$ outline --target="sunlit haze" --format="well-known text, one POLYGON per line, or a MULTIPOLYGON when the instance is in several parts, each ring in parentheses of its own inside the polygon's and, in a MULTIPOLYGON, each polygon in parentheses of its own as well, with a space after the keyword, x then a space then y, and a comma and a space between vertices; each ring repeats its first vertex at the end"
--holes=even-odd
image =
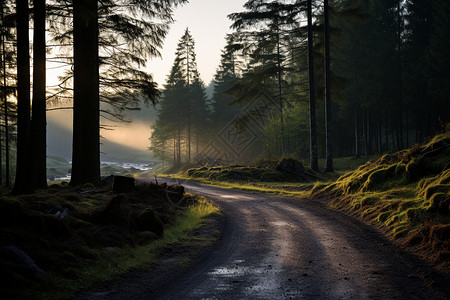
MULTIPOLYGON (((207 84, 211 81, 220 62, 221 50, 225 47, 225 35, 231 32, 230 28, 231 22, 226 16, 231 13, 242 11, 245 0, 192 0, 187 4, 177 8, 174 13, 175 21, 172 25, 161 52, 162 58, 153 58, 148 62, 146 71, 151 73, 160 87, 164 84, 174 60, 177 43, 188 27, 196 43, 197 65, 202 79, 207 84)), ((151 133, 150 128, 152 120, 149 116, 147 123, 141 119, 129 124, 117 124, 113 131, 102 131, 102 136, 111 142, 125 146, 135 150, 146 151, 150 145, 149 138, 151 133)), ((50 121, 49 126, 56 125, 66 129, 70 134, 72 123, 72 111, 53 111, 47 114, 50 121)), ((68 144, 63 156, 70 157, 71 136, 65 135, 59 136, 49 136, 48 154, 58 154, 60 147, 51 147, 56 144, 68 144)), ((48 86, 58 84, 57 77, 62 70, 58 69, 48 69, 48 86)), ((105 147, 101 146, 103 152, 105 147)))
POLYGON ((188 27, 196 43, 195 49, 197 56, 197 63, 201 78, 207 84, 212 80, 215 72, 220 62, 220 57, 221 51, 225 45, 225 38, 226 34, 231 32, 230 28, 231 22, 226 16, 231 13, 243 11, 244 0, 191 0, 188 4, 176 9, 174 16, 176 22, 172 25, 171 29, 165 41, 162 51, 162 59, 156 58, 151 60, 148 64, 147 71, 153 75, 155 81, 161 85, 164 84, 169 73, 174 60, 177 43, 183 34, 188 27))

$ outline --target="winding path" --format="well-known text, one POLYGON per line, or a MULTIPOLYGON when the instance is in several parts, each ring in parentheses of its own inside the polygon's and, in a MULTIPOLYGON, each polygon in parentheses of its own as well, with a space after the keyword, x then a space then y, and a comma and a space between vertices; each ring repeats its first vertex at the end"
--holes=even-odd
POLYGON ((146 286, 145 276, 136 283, 134 279, 117 282, 105 292, 95 293, 81 299, 264 299, 448 299, 448 277, 432 272, 424 263, 399 249, 375 230, 319 202, 297 199, 292 199, 203 186, 191 183, 183 183, 188 192, 201 194, 213 200, 221 206, 226 220, 223 235, 212 253, 205 255, 190 269, 155 286, 146 286), (430 284, 435 278, 439 279, 430 289, 430 284))

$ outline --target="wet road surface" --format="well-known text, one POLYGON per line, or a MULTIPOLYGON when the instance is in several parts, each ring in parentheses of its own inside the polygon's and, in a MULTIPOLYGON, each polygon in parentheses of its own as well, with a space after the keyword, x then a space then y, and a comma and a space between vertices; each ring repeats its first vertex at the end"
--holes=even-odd
POLYGON ((210 256, 206 257, 194 268, 153 296, 163 299, 427 299, 440 298, 444 296, 432 292, 420 275, 421 271, 413 258, 399 252, 395 246, 374 230, 337 211, 331 209, 320 203, 304 200, 295 200, 258 194, 240 192, 183 183, 188 192, 201 194, 213 200, 221 206, 227 220, 223 238, 219 247, 210 256))
MULTIPOLYGON (((186 270, 180 268, 177 262, 169 263, 162 261, 158 269, 151 271, 133 271, 120 279, 78 296, 77 299, 282 299, 449 299, 449 277, 436 272, 422 261, 400 249, 377 231, 346 215, 330 208, 321 202, 302 199, 294 199, 202 186, 198 184, 183 182, 187 192, 201 194, 221 205, 225 224, 220 238, 214 247, 205 252, 186 270)), ((166 255, 170 260, 176 259, 170 255, 166 255)))

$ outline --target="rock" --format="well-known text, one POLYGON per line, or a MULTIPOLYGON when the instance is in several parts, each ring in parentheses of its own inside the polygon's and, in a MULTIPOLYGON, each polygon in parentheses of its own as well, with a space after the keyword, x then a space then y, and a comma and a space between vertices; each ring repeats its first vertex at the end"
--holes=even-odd
POLYGON ((38 280, 41 280, 45 278, 45 272, 35 264, 35 263, 25 252, 18 248, 12 245, 0 247, 0 264, 2 265, 2 269, 7 269, 11 273, 16 273, 26 277, 38 280))
POLYGON ((53 216, 67 220, 68 220, 70 216, 68 208, 62 208, 62 207, 58 205, 49 210, 48 214, 53 215, 53 216))
POLYGON ((132 192, 135 188, 135 180, 133 177, 119 176, 115 175, 113 181, 113 186, 112 188, 114 193, 123 193, 132 192))
POLYGON ((163 224, 160 219, 156 216, 155 212, 150 208, 147 208, 141 212, 138 216, 136 222, 139 231, 150 231, 155 233, 158 237, 162 237, 162 236, 164 232, 164 228, 163 224))
POLYGON ((167 187, 168 195, 170 198, 172 202, 177 203, 183 199, 185 192, 184 186, 177 184, 175 185, 171 185, 167 187))
POLYGON ((291 158, 282 158, 275 168, 275 170, 288 175, 300 176, 304 176, 305 169, 302 163, 299 161, 295 159, 291 158))

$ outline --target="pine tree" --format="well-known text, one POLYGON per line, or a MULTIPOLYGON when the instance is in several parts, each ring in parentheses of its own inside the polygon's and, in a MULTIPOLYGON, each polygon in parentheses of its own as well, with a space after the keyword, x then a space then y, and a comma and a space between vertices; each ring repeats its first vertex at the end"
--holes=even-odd
MULTIPOLYGON (((191 164, 193 133, 196 135, 196 152, 199 152, 200 137, 205 131, 209 113, 206 102, 206 97, 204 83, 200 80, 196 62, 196 56, 194 47, 195 43, 188 29, 186 29, 177 46, 176 56, 165 86, 160 108, 158 112, 158 119, 153 131, 165 135, 170 136, 174 144, 164 143, 158 144, 173 148, 174 165, 180 165, 182 161, 181 154, 184 142, 186 155, 185 154, 187 164, 191 164)), ((165 153, 162 149, 156 151, 158 152, 165 153)))
POLYGON ((13 194, 21 194, 34 192, 28 181, 28 173, 29 159, 28 161, 30 134, 30 71, 29 48, 29 13, 28 0, 16 0, 16 15, 17 37, 17 98, 18 108, 17 141, 16 176, 13 189, 13 194))
POLYGON ((250 68, 253 71, 245 76, 247 80, 253 77, 255 88, 250 90, 259 90, 258 85, 262 82, 267 83, 271 80, 275 83, 272 94, 276 96, 278 103, 281 145, 281 153, 283 156, 286 152, 284 125, 284 98, 283 85, 285 85, 283 78, 289 69, 285 64, 287 51, 284 40, 291 35, 290 29, 296 26, 298 22, 299 14, 304 8, 296 3, 287 4, 281 1, 248 1, 243 5, 248 11, 228 15, 233 22, 232 27, 243 33, 241 39, 247 39, 244 43, 244 47, 248 48, 251 52, 251 57, 250 68), (249 33, 245 30, 259 26, 260 30, 249 33))
POLYGON ((32 171, 30 176, 33 181, 33 188, 42 189, 47 187, 46 156, 46 68, 46 44, 45 40, 46 8, 46 0, 34 0, 34 26, 33 37, 34 41, 33 46, 33 81, 32 118, 31 141, 33 145, 33 151, 30 152, 31 168, 32 171))
POLYGON ((332 172, 334 168, 333 167, 332 141, 331 122, 331 86, 330 55, 329 20, 329 7, 328 0, 324 0, 324 43, 325 81, 325 106, 326 122, 325 126, 326 130, 326 161, 325 172, 332 172))
POLYGON ((308 64, 309 98, 309 106, 310 122, 309 126, 310 130, 310 166, 313 170, 318 171, 318 159, 317 144, 316 121, 315 87, 314 68, 314 48, 313 33, 312 10, 312 0, 307 0, 307 20, 308 42, 308 64))
POLYGON ((99 77, 98 26, 98 11, 97 0, 79 0, 73 2, 73 14, 74 18, 73 25, 74 53, 74 88, 73 111, 73 143, 72 162, 71 185, 76 185, 88 182, 94 184, 98 184, 100 180, 100 135, 99 130, 100 126, 99 77))

